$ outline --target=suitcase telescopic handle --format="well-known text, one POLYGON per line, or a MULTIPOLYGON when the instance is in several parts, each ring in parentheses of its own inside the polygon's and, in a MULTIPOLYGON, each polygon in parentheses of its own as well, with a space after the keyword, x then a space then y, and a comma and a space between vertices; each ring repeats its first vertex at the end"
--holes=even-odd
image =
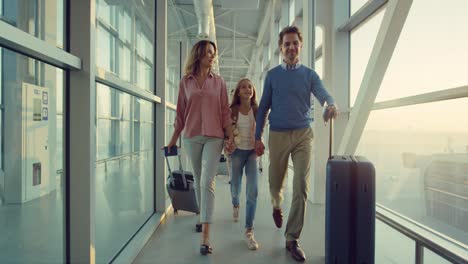
MULTIPOLYGON (((181 152, 179 148, 177 148, 177 154, 179 162, 179 166, 182 176, 183 186, 184 184, 184 189, 187 189, 187 183, 185 173, 184 169, 183 171, 181 156, 181 152)), ((171 168, 168 158, 168 156, 173 156, 171 155, 166 155, 166 151, 164 154, 165 158, 168 168, 170 177, 173 182, 174 179, 173 174, 171 168)))
POLYGON ((331 117, 329 120, 329 132, 330 130, 329 135, 329 160, 332 156, 332 152, 333 140, 333 120, 331 117))

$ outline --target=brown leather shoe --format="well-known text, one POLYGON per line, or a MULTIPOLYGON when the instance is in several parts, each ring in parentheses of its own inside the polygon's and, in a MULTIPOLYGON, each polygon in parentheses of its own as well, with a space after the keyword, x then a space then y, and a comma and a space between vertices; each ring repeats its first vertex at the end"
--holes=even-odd
POLYGON ((301 248, 297 241, 293 240, 295 241, 286 241, 286 249, 290 252, 292 257, 297 261, 302 262, 304 262, 306 258, 305 255, 304 251, 301 248))
POLYGON ((283 218, 282 209, 280 208, 273 208, 273 219, 277 228, 281 228, 282 226, 283 218))

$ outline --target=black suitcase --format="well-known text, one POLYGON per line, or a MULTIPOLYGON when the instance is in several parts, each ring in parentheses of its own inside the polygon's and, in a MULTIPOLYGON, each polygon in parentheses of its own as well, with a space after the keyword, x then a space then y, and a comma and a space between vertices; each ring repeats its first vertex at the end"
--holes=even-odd
POLYGON ((190 211, 188 212, 199 213, 199 207, 196 198, 194 187, 194 180, 193 175, 190 171, 183 171, 181 157, 176 146, 175 148, 171 149, 170 153, 167 152, 167 148, 165 148, 165 154, 166 162, 168 167, 169 173, 166 184, 166 188, 169 196, 171 200, 173 208, 175 214, 179 210, 190 211), (178 156, 179 164, 179 170, 172 171, 169 163, 168 156, 174 156, 176 155, 178 156))
POLYGON ((327 162, 326 189, 326 205, 325 238, 326 264, 373 264, 375 259, 375 169, 372 163, 362 156, 331 156, 331 138, 332 124, 330 121, 330 157, 327 162))

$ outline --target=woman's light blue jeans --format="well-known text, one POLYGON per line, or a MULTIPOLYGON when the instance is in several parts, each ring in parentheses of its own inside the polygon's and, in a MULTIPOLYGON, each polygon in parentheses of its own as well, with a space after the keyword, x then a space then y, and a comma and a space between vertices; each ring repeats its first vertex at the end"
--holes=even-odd
POLYGON ((185 145, 192 164, 194 179, 196 197, 200 210, 200 223, 212 223, 214 209, 215 187, 215 178, 223 144, 223 139, 219 138, 202 136, 197 136, 185 139, 185 145))
POLYGON ((243 171, 245 167, 246 181, 246 217, 245 228, 253 228, 253 224, 255 216, 258 191, 258 176, 257 157, 254 150, 248 150, 236 149, 231 155, 231 193, 233 206, 239 206, 239 196, 241 191, 243 171))

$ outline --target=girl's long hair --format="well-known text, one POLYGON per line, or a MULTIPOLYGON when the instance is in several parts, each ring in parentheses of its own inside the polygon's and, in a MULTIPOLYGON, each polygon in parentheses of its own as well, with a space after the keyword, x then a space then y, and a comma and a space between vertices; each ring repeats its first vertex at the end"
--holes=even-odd
POLYGON ((240 100, 239 92, 242 82, 247 81, 252 85, 253 93, 251 100, 251 106, 258 106, 258 104, 256 98, 256 89, 254 85, 250 79, 246 78, 242 78, 244 79, 239 80, 236 86, 236 88, 233 95, 232 102, 230 106, 232 108, 233 106, 240 105, 241 101, 240 100))
POLYGON ((184 71, 186 75, 199 73, 200 69, 200 63, 201 59, 205 56, 206 52, 206 47, 211 44, 214 48, 215 54, 217 53, 217 49, 215 43, 209 40, 201 40, 198 42, 193 46, 189 55, 187 58, 184 71))

